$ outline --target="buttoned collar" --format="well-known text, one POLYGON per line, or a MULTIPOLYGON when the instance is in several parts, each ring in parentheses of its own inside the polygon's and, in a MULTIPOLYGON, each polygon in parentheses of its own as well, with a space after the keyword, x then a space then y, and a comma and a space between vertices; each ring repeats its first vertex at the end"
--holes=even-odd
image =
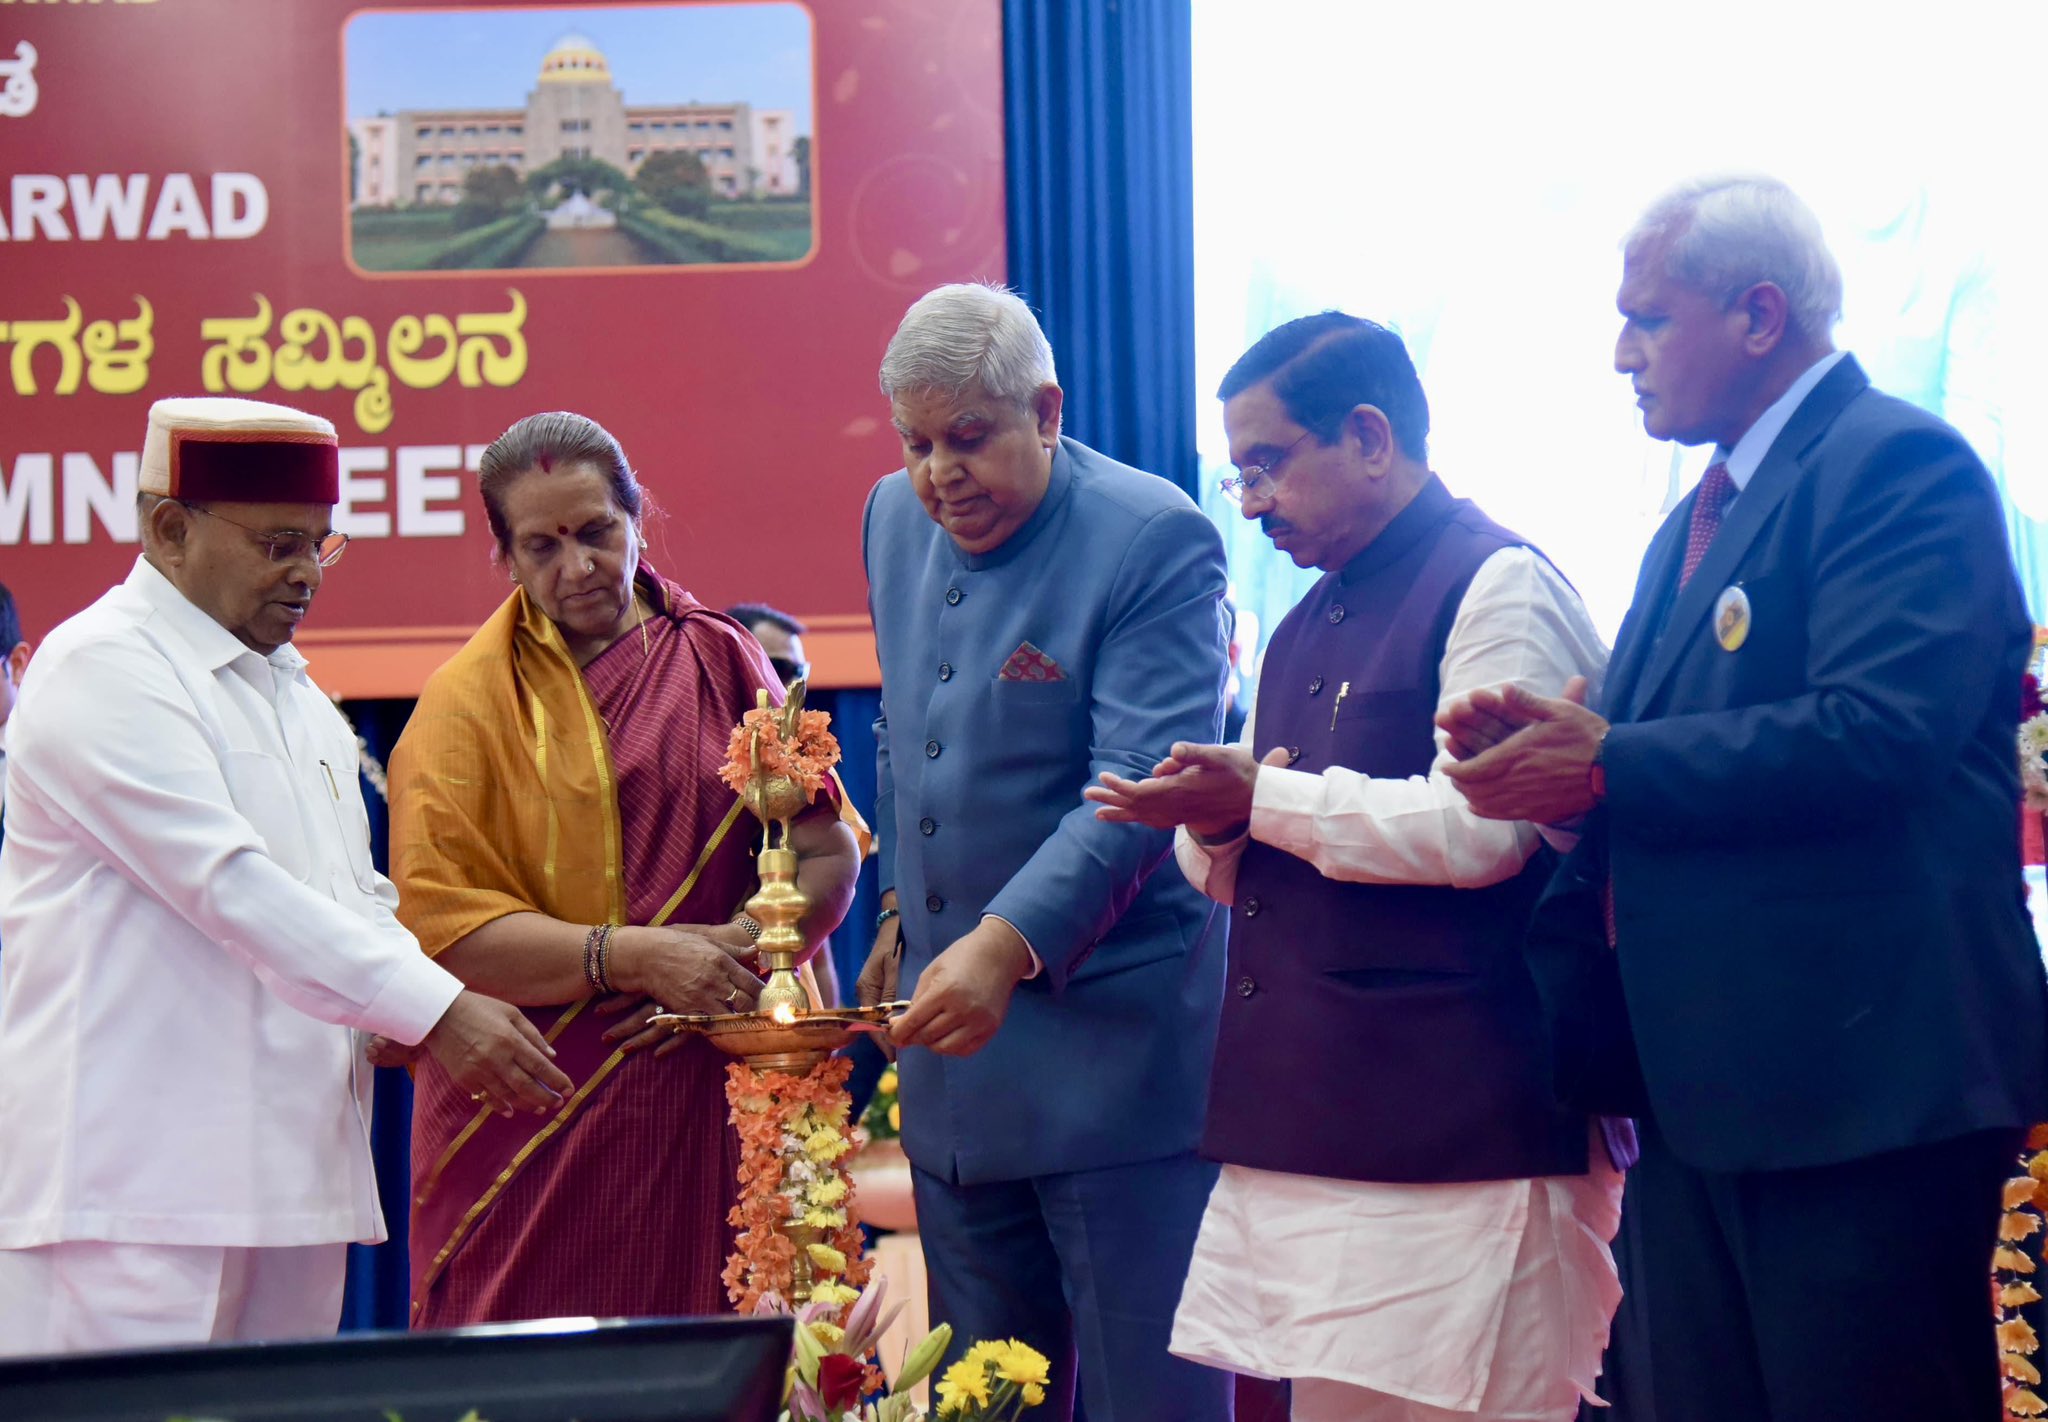
POLYGON ((1066 438, 1062 436, 1054 447, 1047 489, 1041 501, 1030 517, 1007 539, 995 548, 979 554, 968 554, 942 532, 961 566, 969 571, 978 571, 1002 566, 1016 559, 1056 518, 1070 495, 1075 476, 1066 438))
POLYGON ((239 663, 238 670, 253 672, 259 665, 275 671, 281 682, 299 678, 304 674, 306 658, 287 642, 265 657, 251 648, 194 603, 144 557, 139 556, 124 585, 143 599, 189 650, 196 662, 212 672, 239 663))
POLYGON ((1845 349, 1828 354, 1806 370, 1758 419, 1741 437, 1732 449, 1716 447, 1711 463, 1725 463, 1730 479, 1738 493, 1746 489, 1769 450, 1804 400, 1828 373, 1849 353, 1845 349))

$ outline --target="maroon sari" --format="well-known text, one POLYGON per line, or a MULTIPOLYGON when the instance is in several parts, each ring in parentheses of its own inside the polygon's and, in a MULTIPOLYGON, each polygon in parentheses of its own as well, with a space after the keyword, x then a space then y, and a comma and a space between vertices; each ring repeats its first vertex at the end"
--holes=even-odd
MULTIPOLYGON (((650 1048, 626 1057, 601 1038, 622 1017, 591 1012, 588 1003, 526 1009, 578 1089, 556 1116, 505 1119, 483 1111, 429 1060, 417 1069, 413 1146, 412 1327, 433 1328, 554 1316, 653 1316, 715 1313, 727 1307, 720 1275, 733 1238, 727 1215, 736 1197, 737 1138, 726 1120, 724 1056, 698 1038, 658 1058, 650 1048)), ((731 729, 765 685, 779 703, 780 686, 750 635, 643 568, 640 584, 662 610, 583 667, 584 684, 603 727, 615 778, 626 923, 651 924, 686 882, 689 889, 662 922, 725 923, 756 885, 750 853, 759 831, 717 776, 731 729)))

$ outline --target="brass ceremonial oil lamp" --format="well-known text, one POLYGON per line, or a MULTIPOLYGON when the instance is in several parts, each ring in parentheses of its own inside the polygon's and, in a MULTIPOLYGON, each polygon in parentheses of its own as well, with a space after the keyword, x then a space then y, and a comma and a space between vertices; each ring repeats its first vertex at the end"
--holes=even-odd
MULTIPOLYGON (((754 1071, 804 1077, 861 1032, 878 1032, 908 1004, 897 1002, 852 1009, 815 1009, 795 970, 805 945, 799 926, 811 903, 796 881, 798 857, 790 842, 792 820, 809 806, 813 793, 798 780, 764 766, 761 729, 757 726, 749 736, 742 801, 763 824, 763 845, 757 857, 758 888, 745 909, 763 927, 756 948, 767 978, 756 1007, 745 1013, 660 1015, 652 1020, 675 1031, 701 1034, 720 1050, 745 1061, 754 1071)), ((829 1231, 790 1217, 771 1226, 795 1245, 790 1293, 797 1308, 808 1302, 818 1282, 809 1246, 825 1242, 829 1231)), ((757 712, 767 713, 784 748, 798 747, 805 682, 793 684, 783 707, 771 712, 766 690, 757 693, 757 712)))
MULTIPOLYGON (((804 1073, 863 1032, 878 1032, 907 1003, 885 1003, 863 1008, 815 1009, 795 970, 805 945, 798 926, 810 907, 810 899, 796 884, 797 854, 790 846, 791 821, 811 803, 811 793, 791 776, 769 772, 762 763, 758 730, 749 746, 752 771, 740 796, 763 826, 763 847, 757 857, 758 890, 744 908, 763 928, 756 948, 767 979, 755 1009, 741 1014, 663 1014, 652 1020, 676 1031, 701 1033, 723 1052, 746 1059, 755 1069, 804 1073)), ((798 679, 773 717, 784 745, 796 745, 806 685, 798 679)), ((768 691, 757 691, 757 708, 769 709, 768 691)))

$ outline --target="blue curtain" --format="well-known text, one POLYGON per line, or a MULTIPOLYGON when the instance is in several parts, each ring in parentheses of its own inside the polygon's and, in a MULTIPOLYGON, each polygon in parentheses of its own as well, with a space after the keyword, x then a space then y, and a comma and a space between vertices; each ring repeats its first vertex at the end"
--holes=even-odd
POLYGON ((1007 0, 1004 15, 1009 281, 1039 313, 1060 369, 1067 432, 1093 448, 1196 492, 1198 475, 1195 433, 1191 18, 1188 0, 1007 0))

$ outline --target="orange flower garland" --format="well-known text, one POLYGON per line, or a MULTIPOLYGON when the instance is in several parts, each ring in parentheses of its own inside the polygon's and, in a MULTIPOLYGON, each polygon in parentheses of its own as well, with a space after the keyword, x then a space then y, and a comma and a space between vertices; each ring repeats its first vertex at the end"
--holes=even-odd
POLYGON ((788 777, 813 797, 824 784, 830 770, 841 758, 841 747, 830 730, 830 714, 806 709, 799 713, 794 746, 785 741, 782 729, 784 709, 763 707, 747 711, 730 738, 727 757, 719 775, 734 792, 743 792, 754 772, 753 751, 757 742, 761 772, 765 775, 788 777))
POLYGON ((728 1219, 740 1231, 723 1276, 730 1297, 740 1313, 753 1313, 765 1293, 789 1299, 795 1283, 797 1246, 782 1230, 793 1223, 824 1230, 824 1242, 809 1248, 814 1301, 830 1304, 838 1318, 872 1271, 854 1218, 851 1181, 840 1161, 850 1148, 848 1130, 851 1102, 844 1085, 853 1065, 849 1058, 831 1058, 806 1074, 755 1070, 743 1061, 728 1066, 727 1097, 741 1144, 740 1199, 728 1219))

